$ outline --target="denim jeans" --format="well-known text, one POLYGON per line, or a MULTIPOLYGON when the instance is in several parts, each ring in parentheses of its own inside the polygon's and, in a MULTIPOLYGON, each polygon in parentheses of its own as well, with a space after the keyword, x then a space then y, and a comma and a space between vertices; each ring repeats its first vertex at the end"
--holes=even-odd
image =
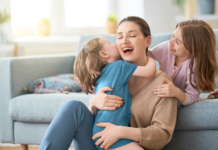
POLYGON ((75 150, 97 150, 97 149, 92 139, 92 132, 94 120, 93 116, 89 110, 82 102, 78 101, 70 101, 63 105, 55 117, 52 121, 46 133, 40 146, 39 150, 68 150, 73 140, 73 145, 75 150))

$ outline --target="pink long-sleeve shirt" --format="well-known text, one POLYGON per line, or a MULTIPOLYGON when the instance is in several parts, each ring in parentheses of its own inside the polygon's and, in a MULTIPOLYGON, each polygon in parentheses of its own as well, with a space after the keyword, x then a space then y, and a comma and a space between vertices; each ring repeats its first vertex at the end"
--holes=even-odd
MULTIPOLYGON (((201 92, 199 89, 194 89, 196 88, 192 87, 189 79, 190 73, 189 65, 190 59, 185 60, 179 67, 175 66, 174 65, 176 56, 171 54, 170 49, 170 41, 166 41, 164 42, 159 44, 153 48, 149 50, 148 55, 149 56, 159 62, 159 69, 167 74, 171 77, 173 81, 175 86, 179 88, 186 94, 186 98, 185 102, 182 103, 182 105, 189 105, 191 104, 199 101, 199 96, 201 92)), ((196 84, 194 80, 194 76, 192 73, 192 82, 195 86, 196 84)))

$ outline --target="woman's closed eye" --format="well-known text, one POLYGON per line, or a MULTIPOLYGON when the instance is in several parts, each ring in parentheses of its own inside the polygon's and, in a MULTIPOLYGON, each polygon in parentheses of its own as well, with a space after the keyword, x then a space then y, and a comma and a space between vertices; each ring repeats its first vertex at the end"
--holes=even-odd
POLYGON ((117 37, 117 39, 122 39, 123 36, 118 34, 117 37))

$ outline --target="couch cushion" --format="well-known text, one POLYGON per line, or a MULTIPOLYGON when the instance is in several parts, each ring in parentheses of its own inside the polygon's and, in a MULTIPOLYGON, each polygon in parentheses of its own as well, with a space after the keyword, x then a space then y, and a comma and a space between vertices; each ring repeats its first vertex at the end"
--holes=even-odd
POLYGON ((31 122, 46 123, 50 123, 62 105, 71 100, 79 100, 83 102, 84 104, 88 106, 89 102, 89 98, 93 95, 86 95, 85 93, 80 92, 80 93, 60 94, 59 93, 53 94, 55 93, 49 94, 29 94, 16 97, 10 100, 9 105, 9 114, 13 120, 19 121, 22 122, 31 122))
MULTIPOLYGON (((81 100, 84 104, 88 106, 89 98, 93 95, 87 95, 83 93, 57 94, 31 94, 19 96, 10 100, 9 105, 9 114, 12 118, 14 120, 22 122, 45 123, 50 123, 62 105, 71 100, 81 100)), ((213 129, 218 129, 218 99, 210 100, 203 100, 202 101, 188 106, 178 108, 178 115, 177 119, 176 130, 190 130, 213 129)), ((205 98, 209 94, 205 92, 205 98)))
POLYGON ((218 99, 214 99, 210 100, 206 99, 208 100, 203 100, 197 103, 195 103, 191 105, 183 107, 179 107, 178 109, 177 122, 176 126, 176 130, 195 130, 214 129, 218 129, 218 99))

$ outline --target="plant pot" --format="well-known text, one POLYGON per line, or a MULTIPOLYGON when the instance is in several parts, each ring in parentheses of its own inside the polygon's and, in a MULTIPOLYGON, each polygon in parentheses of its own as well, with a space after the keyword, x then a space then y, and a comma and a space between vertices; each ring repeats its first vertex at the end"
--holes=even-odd
POLYGON ((117 22, 113 21, 107 21, 106 26, 106 33, 111 34, 115 34, 117 29, 117 22))
POLYGON ((213 0, 197 0, 197 13, 198 15, 207 14, 214 14, 214 7, 215 1, 213 0))
POLYGON ((43 36, 48 36, 49 34, 50 28, 50 24, 46 22, 39 22, 37 27, 38 31, 38 35, 43 36))

